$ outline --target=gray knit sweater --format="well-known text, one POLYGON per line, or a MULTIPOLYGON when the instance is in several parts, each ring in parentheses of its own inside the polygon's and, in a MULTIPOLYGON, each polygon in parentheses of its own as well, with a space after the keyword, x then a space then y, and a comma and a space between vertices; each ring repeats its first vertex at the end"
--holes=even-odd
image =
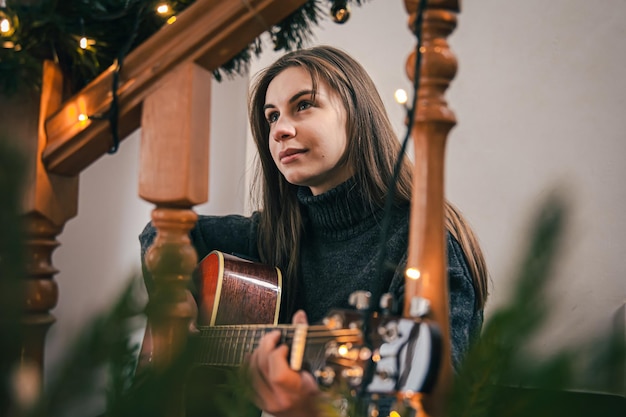
MULTIPOLYGON (((304 219, 304 236, 301 242, 300 269, 296 298, 296 307, 306 310, 310 323, 319 322, 331 308, 348 307, 348 295, 356 290, 381 291, 391 292, 401 301, 403 297, 404 269, 407 253, 409 214, 409 205, 394 208, 392 212, 386 251, 385 267, 382 274, 376 274, 378 261, 377 256, 384 210, 372 206, 362 198, 353 180, 349 181, 321 195, 313 196, 307 187, 301 187, 298 196, 304 219)), ((448 234, 447 239, 448 268, 450 301, 450 321, 453 364, 457 367, 473 336, 478 333, 482 324, 482 311, 475 309, 475 295, 470 274, 462 250, 457 241, 448 234)), ((200 260, 214 249, 258 259, 258 252, 256 248, 258 225, 258 212, 249 217, 235 215, 225 216, 200 216, 197 225, 189 234, 200 260)), ((140 236, 142 255, 153 241, 156 231, 149 223, 140 236)), ((145 272, 146 286, 151 290, 151 280, 145 272)))

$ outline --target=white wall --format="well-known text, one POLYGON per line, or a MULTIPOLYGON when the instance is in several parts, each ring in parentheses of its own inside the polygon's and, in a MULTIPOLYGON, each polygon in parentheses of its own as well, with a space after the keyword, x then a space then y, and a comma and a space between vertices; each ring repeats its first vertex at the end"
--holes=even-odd
MULTIPOLYGON (((620 20, 626 13, 626 1, 606 0, 601 3, 579 0, 464 1, 458 28, 449 40, 459 60, 459 71, 447 96, 459 122, 448 139, 446 191, 449 198, 462 209, 480 237, 494 282, 488 312, 506 300, 512 271, 532 212, 542 198, 557 185, 568 188, 573 216, 566 246, 553 283, 555 317, 536 343, 539 349, 548 352, 564 345, 571 346, 610 326, 616 311, 626 302, 626 274, 621 237, 626 235, 626 188, 620 183, 626 176, 626 143, 622 139, 626 124, 624 116, 626 81, 620 76, 626 64, 625 26, 620 20)), ((60 239, 62 245, 54 254, 54 263, 59 269, 60 302, 54 313, 59 319, 48 335, 48 362, 54 366, 71 336, 92 314, 108 305, 131 272, 139 270, 137 235, 148 219, 151 207, 136 198, 138 137, 132 137, 122 143, 119 155, 105 156, 82 175, 79 217, 70 221, 60 239)), ((406 17, 401 0, 376 0, 352 9, 352 18, 343 26, 328 21, 318 30, 316 43, 332 44, 348 51, 367 67, 381 92, 399 136, 403 134, 404 111, 392 100, 395 88, 411 88, 404 72, 404 62, 415 42, 406 27, 406 17)), ((245 95, 247 80, 242 78, 217 86, 212 114, 210 203, 197 211, 219 214, 244 211, 246 134, 245 95)), ((270 62, 275 56, 267 52, 252 68, 253 72, 270 62)))
POLYGON ((626 12, 626 2, 619 0, 592 2, 564 0, 515 2, 487 0, 466 3, 453 44, 461 65, 458 80, 448 95, 460 121, 451 138, 448 161, 448 193, 466 212, 475 225, 486 250, 494 282, 491 306, 496 306, 505 299, 509 277, 531 214, 543 197, 557 186, 567 191, 571 202, 571 220, 563 255, 552 284, 554 315, 536 346, 548 352, 564 345, 572 345, 610 327, 614 316, 626 300, 625 266, 622 261, 624 246, 619 237, 626 231, 626 188, 620 183, 626 176, 626 166, 622 161, 626 146, 623 140, 626 82, 622 74, 626 60, 625 27, 620 17, 626 12))

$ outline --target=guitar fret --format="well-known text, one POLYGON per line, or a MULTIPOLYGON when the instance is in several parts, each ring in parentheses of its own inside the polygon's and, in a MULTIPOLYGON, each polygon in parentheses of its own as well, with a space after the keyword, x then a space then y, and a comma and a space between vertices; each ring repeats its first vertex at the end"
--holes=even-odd
POLYGON ((227 329, 227 334, 226 338, 229 342, 227 346, 226 345, 225 353, 224 362, 227 366, 232 364, 231 356, 232 352, 233 331, 232 327, 227 329))
POLYGON ((247 328, 243 331, 245 331, 243 338, 244 343, 241 344, 241 352, 239 358, 242 364, 244 360, 246 353, 248 350, 248 346, 250 346, 250 343, 248 339, 248 330, 247 328))
POLYGON ((228 350, 230 343, 229 332, 229 328, 225 328, 223 332, 223 339, 229 341, 229 343, 223 343, 222 346, 222 350, 220 358, 220 365, 225 365, 223 364, 227 363, 226 359, 229 349, 228 350))
POLYGON ((232 363, 231 357, 232 353, 232 349, 233 337, 234 332, 232 328, 227 329, 227 337, 226 337, 229 342, 226 348, 225 355, 225 362, 227 365, 231 365, 232 363))
POLYGON ((232 351, 232 359, 233 365, 237 365, 238 363, 239 354, 238 353, 240 349, 241 341, 241 330, 239 329, 235 329, 236 334, 235 341, 236 339, 236 343, 232 351))
MULTIPOLYGON (((215 363, 218 364, 220 364, 223 360, 222 361, 224 349, 225 345, 222 343, 219 344, 220 348, 218 354, 215 359, 215 363)), ((223 340, 225 335, 224 330, 226 329, 220 329, 219 333, 220 339, 222 339, 223 340)))

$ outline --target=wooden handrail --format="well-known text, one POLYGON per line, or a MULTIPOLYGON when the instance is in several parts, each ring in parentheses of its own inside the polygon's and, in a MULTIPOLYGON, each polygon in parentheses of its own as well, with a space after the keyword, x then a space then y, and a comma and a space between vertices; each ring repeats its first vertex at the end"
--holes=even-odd
MULTIPOLYGON (((209 70, 214 70, 234 56, 262 33, 304 4, 308 0, 198 0, 180 14, 174 24, 165 26, 130 53, 124 61, 118 90, 119 104, 119 127, 120 139, 125 137, 140 126, 142 101, 168 72, 180 64, 192 61, 209 70)), ((70 176, 76 175, 108 151, 112 144, 108 122, 90 119, 79 121, 79 114, 91 116, 105 113, 110 107, 112 99, 111 92, 114 69, 113 65, 79 92, 64 103, 60 110, 45 121, 48 142, 42 157, 48 172, 70 176)))

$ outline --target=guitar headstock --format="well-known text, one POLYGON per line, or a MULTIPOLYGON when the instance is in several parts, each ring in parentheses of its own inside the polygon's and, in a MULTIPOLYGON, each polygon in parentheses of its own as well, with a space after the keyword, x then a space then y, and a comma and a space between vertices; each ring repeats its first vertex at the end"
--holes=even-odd
POLYGON ((312 372, 322 387, 335 388, 342 385, 355 393, 378 396, 393 395, 403 392, 429 392, 434 385, 441 359, 441 338, 437 325, 427 320, 393 316, 385 312, 369 314, 366 308, 332 310, 323 321, 329 330, 336 331, 343 329, 362 329, 362 339, 358 342, 329 341, 326 345, 324 359, 312 372))

